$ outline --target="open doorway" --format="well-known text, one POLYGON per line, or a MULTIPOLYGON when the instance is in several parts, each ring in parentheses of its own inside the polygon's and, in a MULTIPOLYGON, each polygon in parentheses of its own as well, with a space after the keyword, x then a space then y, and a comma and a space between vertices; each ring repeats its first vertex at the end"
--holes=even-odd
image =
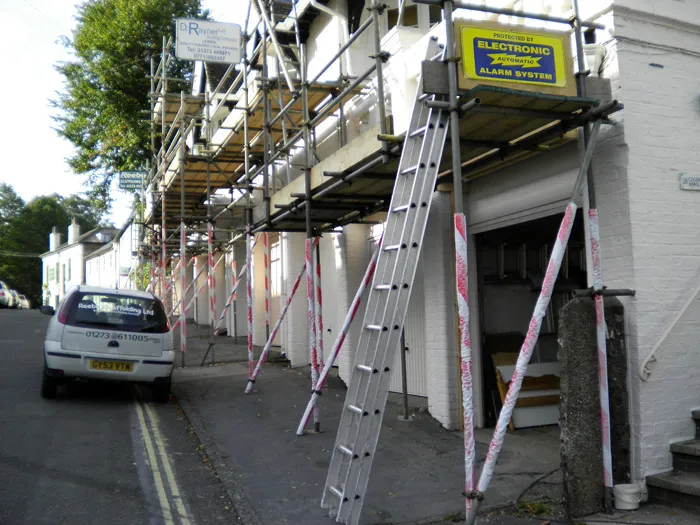
MULTIPOLYGON (((563 215, 559 214, 475 235, 479 286, 481 346, 483 369, 485 426, 495 426, 540 290, 549 258, 563 215)), ((586 267, 582 215, 579 211, 576 217, 560 273, 541 330, 510 425, 511 429, 557 424, 559 416, 559 364, 557 360, 558 344, 557 339, 559 310, 571 299, 573 290, 586 287, 586 267)))

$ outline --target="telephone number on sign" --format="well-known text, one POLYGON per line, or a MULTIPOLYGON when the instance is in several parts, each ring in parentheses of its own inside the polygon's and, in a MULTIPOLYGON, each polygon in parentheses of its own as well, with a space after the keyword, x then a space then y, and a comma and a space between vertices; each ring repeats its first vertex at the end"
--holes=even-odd
POLYGON ((141 342, 149 340, 149 337, 144 335, 128 334, 110 334, 106 332, 87 331, 86 334, 87 337, 108 339, 123 340, 136 341, 141 342))

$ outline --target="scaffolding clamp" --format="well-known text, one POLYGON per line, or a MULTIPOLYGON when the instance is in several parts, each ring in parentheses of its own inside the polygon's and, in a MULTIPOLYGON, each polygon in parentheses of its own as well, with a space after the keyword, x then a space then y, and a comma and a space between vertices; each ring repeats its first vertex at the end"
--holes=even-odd
POLYGON ((375 59, 379 58, 382 62, 382 63, 386 63, 389 59, 391 57, 390 53, 389 53, 385 51, 381 51, 381 52, 375 55, 370 55, 369 58, 374 59, 375 59))
POLYGON ((484 496, 483 492, 482 492, 478 490, 474 490, 467 492, 463 492, 463 494, 467 499, 474 500, 483 501, 485 496, 484 496))

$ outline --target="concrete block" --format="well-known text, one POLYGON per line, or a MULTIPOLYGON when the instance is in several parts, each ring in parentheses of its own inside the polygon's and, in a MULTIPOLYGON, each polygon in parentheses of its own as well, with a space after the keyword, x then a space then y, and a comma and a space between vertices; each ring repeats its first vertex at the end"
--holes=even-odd
MULTIPOLYGON (((559 359, 561 367, 561 401, 560 405, 561 451, 566 511, 569 517, 581 516, 601 511, 604 507, 605 496, 603 477, 596 335, 594 301, 588 298, 579 298, 568 303, 561 311, 559 333, 559 359)), ((611 435, 613 452, 613 478, 616 483, 627 483, 630 479, 630 431, 628 417, 627 362, 624 332, 624 313, 622 305, 616 298, 606 299, 606 321, 608 329, 607 341, 611 423, 611 435)))

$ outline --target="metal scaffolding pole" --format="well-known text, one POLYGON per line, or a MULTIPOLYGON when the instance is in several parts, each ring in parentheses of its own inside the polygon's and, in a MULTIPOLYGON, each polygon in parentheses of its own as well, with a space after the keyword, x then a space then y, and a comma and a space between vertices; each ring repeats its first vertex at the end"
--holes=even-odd
POLYGON ((453 22, 453 0, 446 0, 443 7, 446 30, 446 39, 445 58, 448 68, 450 124, 452 156, 454 223, 453 229, 455 249, 456 302, 458 309, 458 330, 460 345, 460 370, 464 447, 465 483, 465 504, 466 512, 468 516, 472 508, 472 500, 475 483, 475 450, 473 404, 473 390, 471 345, 469 327, 468 278, 467 265, 468 257, 467 248, 468 244, 467 223, 463 208, 463 197, 459 124, 461 107, 458 101, 457 68, 456 46, 453 22))
MULTIPOLYGON (((378 100, 377 104, 379 115, 380 132, 382 136, 386 136, 388 132, 387 120, 385 104, 383 75, 383 62, 389 58, 388 54, 383 52, 381 48, 380 15, 386 6, 379 3, 379 0, 372 0, 370 9, 372 16, 374 25, 375 61, 377 84, 377 94, 378 100)), ((389 143, 383 139, 382 144, 382 149, 384 157, 388 158, 390 147, 389 143)))
MULTIPOLYGON (((185 305, 186 291, 186 273, 187 269, 186 256, 186 246, 187 240, 186 227, 184 219, 185 211, 185 146, 185 141, 183 135, 180 150, 180 213, 181 217, 180 224, 180 283, 181 287, 180 312, 180 335, 181 357, 181 366, 185 368, 185 356, 187 349, 187 329, 185 305)), ((184 122, 185 118, 183 110, 180 124, 182 132, 184 129, 184 122)), ((183 90, 181 93, 181 107, 185 105, 185 95, 183 90)), ((165 210, 163 207, 163 219, 165 222, 165 210)))
MULTIPOLYGON (((319 366, 317 350, 314 289, 313 242, 313 232, 311 216, 311 167, 312 161, 310 116, 308 104, 308 66, 306 45, 302 44, 300 51, 301 55, 302 99, 303 123, 303 130, 305 149, 304 164, 305 198, 306 202, 305 213, 306 233, 305 252, 307 283, 308 319, 309 342, 311 357, 311 369, 312 391, 316 389, 319 373, 319 366)), ((316 432, 320 432, 320 412, 317 408, 314 412, 314 427, 316 432)))
MULTIPOLYGON (((596 332, 599 378, 599 394, 602 442, 603 476, 605 498, 604 503, 606 512, 613 512, 613 485, 610 408, 609 399, 606 335, 607 331, 604 309, 604 298, 600 293, 596 293, 594 297, 596 320, 596 332)), ((603 280, 601 264, 599 223, 595 190, 594 173, 590 163, 587 172, 588 208, 588 226, 586 243, 592 264, 589 273, 594 291, 599 292, 603 291, 603 280)), ((576 76, 578 97, 586 97, 586 79, 589 73, 584 56, 582 33, 582 24, 580 20, 578 0, 573 0, 574 18, 573 22, 575 34, 578 70, 576 76)), ((579 134, 580 152, 584 155, 591 140, 589 127, 586 123, 579 134)))
MULTIPOLYGON (((166 264, 166 232, 167 228, 166 215, 166 155, 164 141, 161 145, 161 160, 160 164, 161 182, 161 258, 159 266, 159 293, 167 311, 168 305, 167 298, 162 295, 165 286, 166 264)), ((161 136, 163 141, 166 134, 167 102, 167 93, 168 79, 165 65, 167 58, 166 40, 163 36, 163 42, 162 61, 160 66, 161 74, 161 90, 162 94, 161 103, 161 136)))

